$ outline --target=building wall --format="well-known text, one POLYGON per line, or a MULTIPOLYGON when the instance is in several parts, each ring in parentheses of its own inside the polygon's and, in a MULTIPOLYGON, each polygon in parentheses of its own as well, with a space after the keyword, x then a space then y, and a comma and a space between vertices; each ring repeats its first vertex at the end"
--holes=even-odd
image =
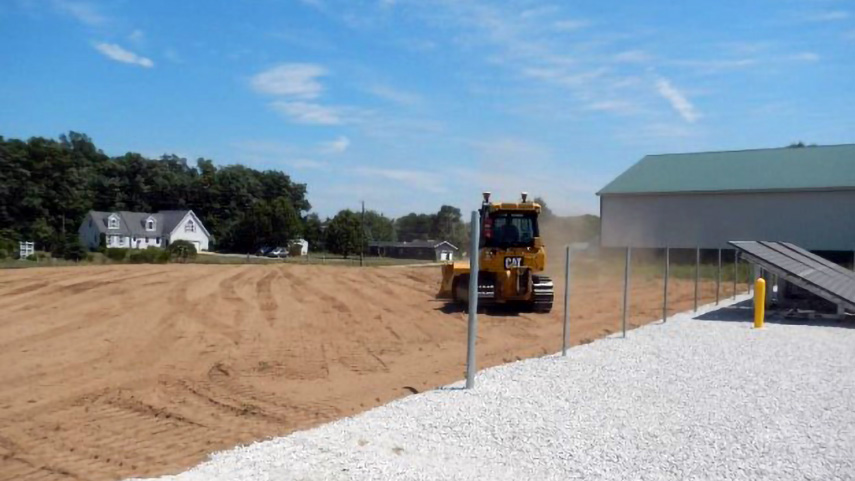
POLYGON ((107 233, 105 240, 107 248, 130 248, 132 247, 129 236, 122 234, 115 234, 107 233))
POLYGON ((162 238, 154 236, 153 231, 150 236, 142 237, 137 237, 135 236, 130 239, 131 246, 132 248, 145 249, 149 247, 163 247, 162 238))
POLYGON ((601 242, 603 247, 624 247, 725 248, 729 240, 762 240, 791 242, 810 250, 850 251, 855 249, 855 191, 816 191, 811 192, 641 195, 614 195, 601 197, 601 242))
POLYGON ((172 232, 169 237, 169 242, 171 243, 177 240, 185 240, 198 245, 197 250, 206 251, 209 249, 209 239, 204 230, 200 221, 196 217, 189 214, 178 223, 172 232), (191 218, 196 224, 196 228, 195 232, 185 232, 185 226, 191 218))
POLYGON ((309 246, 307 241, 303 239, 298 239, 291 242, 289 249, 289 255, 295 255, 304 256, 308 255, 309 246))
POLYGON ((436 250, 436 261, 454 261, 454 251, 449 248, 440 248, 436 250))
POLYGON ((100 241, 100 233, 91 216, 87 215, 83 221, 78 231, 80 243, 89 249, 94 249, 98 248, 100 241))

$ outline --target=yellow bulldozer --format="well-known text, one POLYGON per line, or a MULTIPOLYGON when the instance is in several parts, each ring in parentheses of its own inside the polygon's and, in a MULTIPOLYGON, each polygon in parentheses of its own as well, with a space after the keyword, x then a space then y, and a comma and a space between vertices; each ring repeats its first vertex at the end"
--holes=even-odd
MULTIPOLYGON (((541 205, 527 200, 527 194, 523 192, 521 202, 510 203, 506 202, 496 203, 490 202, 490 193, 485 191, 479 212, 480 243, 478 252, 469 255, 479 255, 478 290, 478 305, 490 305, 501 304, 518 307, 536 312, 549 312, 552 308, 554 293, 553 281, 548 277, 538 274, 544 271, 546 264, 546 250, 540 236, 538 220, 541 210, 541 205)), ((442 281, 438 297, 452 300, 457 303, 467 303, 471 272, 468 262, 454 262, 442 266, 442 281)))

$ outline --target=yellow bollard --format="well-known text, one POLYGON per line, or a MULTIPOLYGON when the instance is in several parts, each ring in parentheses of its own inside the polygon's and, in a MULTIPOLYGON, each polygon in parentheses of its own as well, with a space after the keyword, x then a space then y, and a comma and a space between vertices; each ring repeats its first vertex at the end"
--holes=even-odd
POLYGON ((764 324, 765 312, 765 306, 766 284, 764 278, 758 278, 755 282, 754 313, 754 327, 757 329, 762 328, 764 324))

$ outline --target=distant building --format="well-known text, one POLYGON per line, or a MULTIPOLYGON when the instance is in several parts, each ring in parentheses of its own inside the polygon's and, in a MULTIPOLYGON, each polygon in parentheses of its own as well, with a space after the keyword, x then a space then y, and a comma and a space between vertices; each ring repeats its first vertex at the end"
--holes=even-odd
POLYGON ((304 256, 308 255, 309 247, 309 243, 304 239, 296 239, 290 242, 289 251, 289 255, 294 256, 304 256))
POLYGON ((369 254, 374 256, 411 259, 420 259, 438 261, 453 261, 455 254, 460 250, 448 241, 413 241, 411 242, 369 242, 369 254))
POLYGON ((855 247, 855 144, 681 154, 648 155, 619 176, 600 191, 601 245, 607 247, 730 249, 729 240, 787 241, 814 251, 852 251, 855 247))
POLYGON ((212 237, 200 220, 192 210, 173 210, 148 213, 123 211, 109 212, 89 211, 78 230, 81 243, 91 249, 98 248, 102 234, 107 248, 144 249, 151 246, 164 247, 177 240, 185 240, 192 243, 198 251, 207 251, 212 237))

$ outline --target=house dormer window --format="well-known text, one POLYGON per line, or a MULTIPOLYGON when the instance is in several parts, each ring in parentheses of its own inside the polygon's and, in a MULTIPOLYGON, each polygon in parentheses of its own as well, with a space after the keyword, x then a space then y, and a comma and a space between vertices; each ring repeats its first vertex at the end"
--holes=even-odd
POLYGON ((145 223, 145 227, 146 231, 155 231, 156 227, 156 222, 154 218, 152 217, 148 217, 145 223))
POLYGON ((195 224, 192 219, 190 221, 189 219, 185 225, 184 231, 187 232, 196 232, 196 228, 195 224))
POLYGON ((111 229, 119 229, 119 221, 118 217, 114 214, 109 217, 108 222, 108 228, 111 229))

